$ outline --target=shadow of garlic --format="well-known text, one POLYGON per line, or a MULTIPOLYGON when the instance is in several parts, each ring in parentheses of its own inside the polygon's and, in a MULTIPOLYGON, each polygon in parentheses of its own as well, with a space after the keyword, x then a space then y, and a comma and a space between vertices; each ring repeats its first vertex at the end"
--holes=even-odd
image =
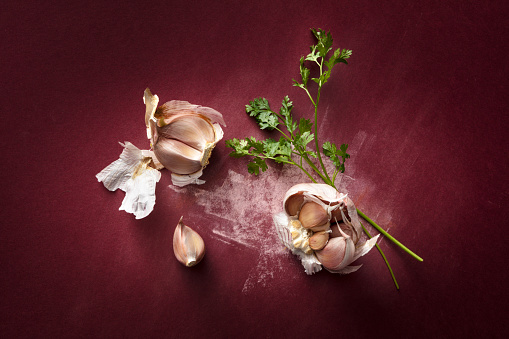
POLYGON ((108 190, 113 191, 119 188, 127 193, 119 209, 134 214, 138 220, 145 217, 153 210, 155 203, 155 187, 161 176, 159 170, 165 168, 171 171, 172 183, 177 186, 185 186, 189 184, 204 184, 203 180, 199 179, 208 163, 212 150, 223 137, 223 131, 220 125, 225 126, 222 114, 211 108, 192 104, 186 101, 172 100, 158 107, 159 98, 146 88, 143 99, 146 106, 145 119, 147 134, 150 144, 151 150, 141 150, 129 142, 120 143, 124 148, 119 159, 109 165, 96 175, 98 181, 103 183, 108 190))

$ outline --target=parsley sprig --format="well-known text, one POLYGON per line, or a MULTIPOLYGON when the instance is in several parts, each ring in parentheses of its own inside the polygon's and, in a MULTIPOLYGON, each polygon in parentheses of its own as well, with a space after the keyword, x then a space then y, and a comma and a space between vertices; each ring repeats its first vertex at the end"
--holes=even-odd
MULTIPOLYGON (((226 145, 234 150, 229 154, 234 157, 242 157, 247 156, 251 158, 248 164, 248 172, 256 175, 268 169, 266 161, 271 160, 280 163, 298 166, 313 182, 317 182, 310 172, 317 174, 326 183, 334 188, 337 175, 345 171, 345 162, 351 156, 347 153, 348 145, 344 144, 339 146, 329 141, 325 141, 321 146, 318 137, 318 108, 322 87, 329 80, 333 67, 339 63, 348 64, 347 60, 352 55, 352 51, 347 49, 340 49, 332 50, 333 40, 331 33, 320 29, 310 29, 317 41, 310 48, 310 53, 300 58, 300 81, 293 79, 293 85, 304 90, 314 107, 314 123, 309 119, 301 118, 298 122, 294 120, 291 113, 293 105, 288 96, 284 98, 278 112, 272 110, 266 98, 256 98, 246 106, 246 112, 255 119, 261 130, 277 130, 281 135, 278 141, 270 138, 263 140, 257 140, 253 137, 242 139, 234 138, 226 141, 226 145), (322 154, 330 159, 335 167, 331 176, 329 174, 322 159, 322 154), (318 66, 319 74, 316 78, 310 78, 311 70, 309 64, 318 66), (312 95, 308 88, 309 79, 317 84, 316 95, 312 95), (308 146, 314 141, 314 149, 308 146), (306 169, 306 164, 311 170, 306 169), (313 158, 318 160, 313 162, 313 158)), ((424 260, 403 245, 358 209, 358 214, 390 240, 419 261, 424 260)), ((398 289, 398 284, 391 268, 382 250, 376 245, 384 260, 398 289)), ((371 237, 366 228, 362 225, 364 231, 370 239, 371 237)))

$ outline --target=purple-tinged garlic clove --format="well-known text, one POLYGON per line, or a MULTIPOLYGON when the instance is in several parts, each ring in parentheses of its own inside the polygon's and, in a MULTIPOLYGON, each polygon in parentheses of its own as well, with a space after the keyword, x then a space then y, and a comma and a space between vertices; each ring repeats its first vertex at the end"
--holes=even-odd
POLYGON ((325 247, 321 250, 314 252, 317 258, 323 266, 329 270, 333 271, 337 271, 345 267, 350 264, 353 260, 355 250, 355 246, 350 238, 340 237, 330 238, 328 242, 325 247))
POLYGON ((296 216, 300 210, 304 201, 304 197, 302 192, 298 192, 298 193, 292 195, 288 197, 284 204, 284 206, 286 213, 290 216, 296 216))
POLYGON ((301 222, 302 226, 306 228, 310 228, 326 224, 329 220, 329 215, 325 209, 317 203, 313 202, 306 202, 302 207, 299 213, 299 221, 301 222))
POLYGON ((205 247, 204 242, 200 235, 189 227, 184 224, 181 218, 174 232, 173 245, 174 253, 177 260, 187 267, 191 267, 196 265, 203 259, 205 252, 205 247))
POLYGON ((323 249, 326 245, 329 239, 329 233, 325 231, 320 231, 322 232, 317 232, 312 235, 309 239, 309 245, 313 250, 317 251, 323 249))

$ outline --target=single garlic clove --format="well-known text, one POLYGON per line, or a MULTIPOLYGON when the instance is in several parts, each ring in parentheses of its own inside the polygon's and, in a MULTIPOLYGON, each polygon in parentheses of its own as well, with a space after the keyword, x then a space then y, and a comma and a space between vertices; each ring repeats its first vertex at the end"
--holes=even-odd
POLYGON ((325 231, 320 231, 322 232, 317 232, 312 235, 309 239, 309 244, 310 248, 316 251, 319 250, 323 249, 326 245, 329 239, 329 233, 325 231))
POLYGON ((301 208, 302 205, 304 201, 304 197, 301 191, 289 197, 288 198, 285 202, 285 206, 284 207, 287 214, 291 216, 296 216, 301 208))
POLYGON ((302 226, 306 228, 310 228, 326 224, 329 220, 329 216, 327 212, 318 203, 312 202, 306 202, 302 207, 299 214, 299 221, 301 222, 302 226))
POLYGON ((355 250, 355 246, 350 238, 340 237, 330 238, 328 242, 325 247, 321 250, 314 252, 317 258, 323 266, 329 270, 334 271, 340 270, 350 264, 353 260, 355 250))
POLYGON ((200 116, 190 115, 182 115, 174 120, 171 124, 168 124, 158 129, 158 135, 167 139, 174 139, 184 143, 202 152, 206 148, 208 144, 213 143, 215 139, 215 134, 213 125, 206 119, 200 116))
POLYGON ((158 142, 154 146, 154 152, 158 159, 164 167, 177 174, 188 174, 196 172, 202 169, 201 161, 202 159, 202 152, 199 151, 177 140, 163 138, 159 138, 158 142))
POLYGON ((184 224, 181 218, 175 230, 173 240, 173 245, 174 253, 178 261, 188 267, 194 266, 200 262, 203 258, 205 253, 205 247, 204 242, 200 235, 189 227, 184 224))

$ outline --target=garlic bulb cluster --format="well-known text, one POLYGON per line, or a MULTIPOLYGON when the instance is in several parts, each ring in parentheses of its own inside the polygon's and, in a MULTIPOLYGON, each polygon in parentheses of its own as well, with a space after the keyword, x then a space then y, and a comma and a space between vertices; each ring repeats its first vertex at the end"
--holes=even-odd
POLYGON ((223 136, 223 132, 219 124, 225 125, 222 115, 214 109, 191 104, 185 101, 170 101, 158 107, 159 99, 157 95, 153 95, 147 87, 143 99, 146 106, 145 115, 145 123, 152 150, 141 150, 129 142, 121 143, 124 148, 119 159, 109 165, 96 175, 98 181, 103 183, 108 190, 113 191, 120 189, 127 192, 120 209, 135 215, 137 219, 143 218, 150 214, 155 204, 155 187, 161 176, 159 170, 166 168, 172 172, 172 183, 177 186, 184 186, 190 184, 201 184, 205 182, 199 179, 203 170, 207 164, 213 148, 223 136))
POLYGON ((283 200, 283 211, 273 216, 278 236, 285 246, 295 254, 300 256, 303 265, 307 274, 312 274, 321 270, 323 265, 329 272, 346 274, 357 271, 361 266, 349 266, 352 262, 369 251, 376 243, 378 236, 360 244, 362 230, 354 204, 345 194, 341 194, 332 187, 325 184, 298 184, 288 190, 283 200))
POLYGON ((146 106, 145 122, 147 127, 147 136, 150 141, 155 155, 160 163, 166 168, 172 172, 172 183, 177 186, 184 186, 188 184, 200 184, 205 181, 198 179, 209 160, 213 147, 223 138, 223 131, 219 124, 225 126, 222 114, 211 108, 191 104, 186 101, 172 100, 158 107, 158 97, 147 88, 144 94, 144 99, 146 106))
POLYGON ((189 227, 184 224, 181 218, 174 232, 173 243, 174 254, 178 261, 188 267, 196 266, 203 258, 205 253, 205 247, 204 242, 200 235, 189 227))

